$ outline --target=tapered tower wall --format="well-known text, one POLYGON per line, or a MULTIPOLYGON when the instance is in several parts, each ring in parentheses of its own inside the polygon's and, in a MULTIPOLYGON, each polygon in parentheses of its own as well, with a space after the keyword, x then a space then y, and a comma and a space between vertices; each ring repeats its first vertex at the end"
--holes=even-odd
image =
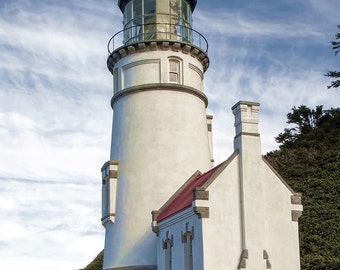
MULTIPOLYGON (((133 43, 129 43, 111 52, 108 59, 108 67, 113 76, 114 94, 111 101, 113 116, 110 162, 103 166, 103 215, 102 222, 105 228, 104 269, 120 269, 125 266, 131 269, 155 269, 157 263, 156 240, 151 231, 150 214, 152 210, 161 206, 183 183, 183 179, 189 178, 195 170, 208 171, 212 165, 212 152, 210 140, 211 118, 206 116, 207 97, 203 93, 203 77, 209 63, 206 51, 188 42, 169 36, 169 39, 155 40, 139 40, 133 43)), ((158 24, 157 33, 161 31, 158 24)))

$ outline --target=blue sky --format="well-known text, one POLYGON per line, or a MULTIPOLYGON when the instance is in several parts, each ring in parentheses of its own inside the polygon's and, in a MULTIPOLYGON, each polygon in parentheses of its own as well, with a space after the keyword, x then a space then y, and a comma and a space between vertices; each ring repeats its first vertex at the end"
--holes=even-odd
MULTIPOLYGON (((122 16, 114 0, 58 0, 0 0, 0 231, 0 269, 76 269, 86 266, 102 248, 104 241, 103 229, 100 222, 101 166, 109 157, 112 110, 109 105, 112 92, 112 80, 106 66, 107 51, 106 46, 108 39, 122 28, 122 16)), ((311 107, 322 104, 325 108, 339 107, 339 91, 325 89, 330 79, 323 76, 328 70, 340 70, 340 58, 334 56, 330 47, 339 23, 340 0, 211 0, 207 1, 199 0, 194 15, 194 28, 206 36, 209 42, 210 67, 205 75, 205 91, 209 99, 208 113, 214 115, 213 132, 215 161, 220 162, 232 153, 232 142, 234 134, 233 117, 230 109, 239 99, 260 102, 260 129, 263 148, 263 153, 277 148, 274 137, 286 127, 286 115, 292 107, 304 104, 311 107)))

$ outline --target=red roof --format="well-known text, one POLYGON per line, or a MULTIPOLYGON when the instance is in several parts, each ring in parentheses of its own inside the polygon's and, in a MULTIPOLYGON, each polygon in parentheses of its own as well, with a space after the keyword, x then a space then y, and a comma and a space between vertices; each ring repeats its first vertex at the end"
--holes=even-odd
POLYGON ((160 209, 160 212, 156 219, 157 222, 161 222, 163 220, 176 214, 185 209, 190 207, 194 198, 194 194, 193 190, 198 187, 202 187, 213 175, 223 163, 213 168, 207 172, 201 175, 198 175, 186 183, 184 187, 178 193, 160 209))

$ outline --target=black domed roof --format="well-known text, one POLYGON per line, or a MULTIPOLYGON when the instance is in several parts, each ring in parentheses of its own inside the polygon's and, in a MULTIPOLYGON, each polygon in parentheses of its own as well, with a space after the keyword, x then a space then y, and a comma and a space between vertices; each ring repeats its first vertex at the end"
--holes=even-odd
MULTIPOLYGON (((131 1, 132 0, 118 0, 118 5, 122 12, 124 12, 124 9, 127 3, 131 1)), ((197 3, 197 0, 185 0, 188 1, 191 7, 191 9, 193 12, 197 3)))

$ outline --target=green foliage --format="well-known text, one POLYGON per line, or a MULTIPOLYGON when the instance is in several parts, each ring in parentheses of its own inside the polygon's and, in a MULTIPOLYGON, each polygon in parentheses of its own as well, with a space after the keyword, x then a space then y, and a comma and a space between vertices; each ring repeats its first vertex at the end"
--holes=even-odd
POLYGON ((307 148, 316 148, 317 146, 322 147, 320 144, 328 144, 335 141, 337 136, 329 136, 337 134, 333 134, 340 123, 339 117, 340 113, 340 108, 334 109, 324 110, 322 105, 316 107, 316 109, 311 109, 302 104, 299 108, 293 107, 292 112, 287 114, 287 123, 296 125, 291 128, 287 128, 275 138, 278 143, 281 143, 280 148, 297 148, 297 146, 304 146, 307 148))
POLYGON ((336 78, 337 80, 330 82, 332 83, 328 86, 327 87, 328 89, 333 88, 338 88, 340 85, 340 72, 336 71, 328 71, 326 74, 327 78, 328 77, 336 78))
MULTIPOLYGON (((335 52, 335 55, 339 52, 340 48, 340 42, 338 41, 331 41, 332 47, 332 48, 335 52)), ((336 39, 340 39, 340 33, 338 33, 335 35, 336 39)), ((340 25, 337 26, 340 31, 340 25)))
POLYGON ((321 124, 323 120, 326 116, 326 112, 322 110, 323 106, 317 106, 315 110, 308 108, 304 105, 302 105, 297 108, 295 106, 292 110, 293 112, 287 114, 287 123, 291 124, 295 124, 296 126, 292 128, 286 128, 283 133, 281 133, 275 138, 278 143, 282 143, 283 146, 287 147, 291 145, 298 139, 303 136, 307 134, 314 129, 316 129, 321 124))
POLYGON ((102 270, 103 268, 103 259, 104 251, 102 250, 90 264, 86 266, 83 270, 102 270))
POLYGON ((304 211, 299 221, 301 249, 301 264, 303 270, 331 270, 340 269, 340 259, 339 255, 340 245, 340 198, 339 194, 340 186, 340 109, 322 110, 322 106, 310 109, 303 105, 298 108, 293 108, 291 113, 287 115, 288 123, 296 125, 292 128, 286 130, 278 136, 281 145, 279 150, 268 153, 266 157, 275 169, 282 175, 295 191, 302 193, 304 211))
MULTIPOLYGON (((340 72, 336 71, 328 71, 328 73, 324 75, 332 78, 336 78, 337 80, 331 82, 331 84, 327 87, 330 88, 338 88, 340 85, 340 72)), ((335 55, 337 55, 340 49, 340 41, 331 41, 332 47, 335 53, 335 55)), ((340 33, 335 34, 336 40, 340 39, 340 33)), ((337 25, 338 29, 340 30, 340 25, 337 25)))

